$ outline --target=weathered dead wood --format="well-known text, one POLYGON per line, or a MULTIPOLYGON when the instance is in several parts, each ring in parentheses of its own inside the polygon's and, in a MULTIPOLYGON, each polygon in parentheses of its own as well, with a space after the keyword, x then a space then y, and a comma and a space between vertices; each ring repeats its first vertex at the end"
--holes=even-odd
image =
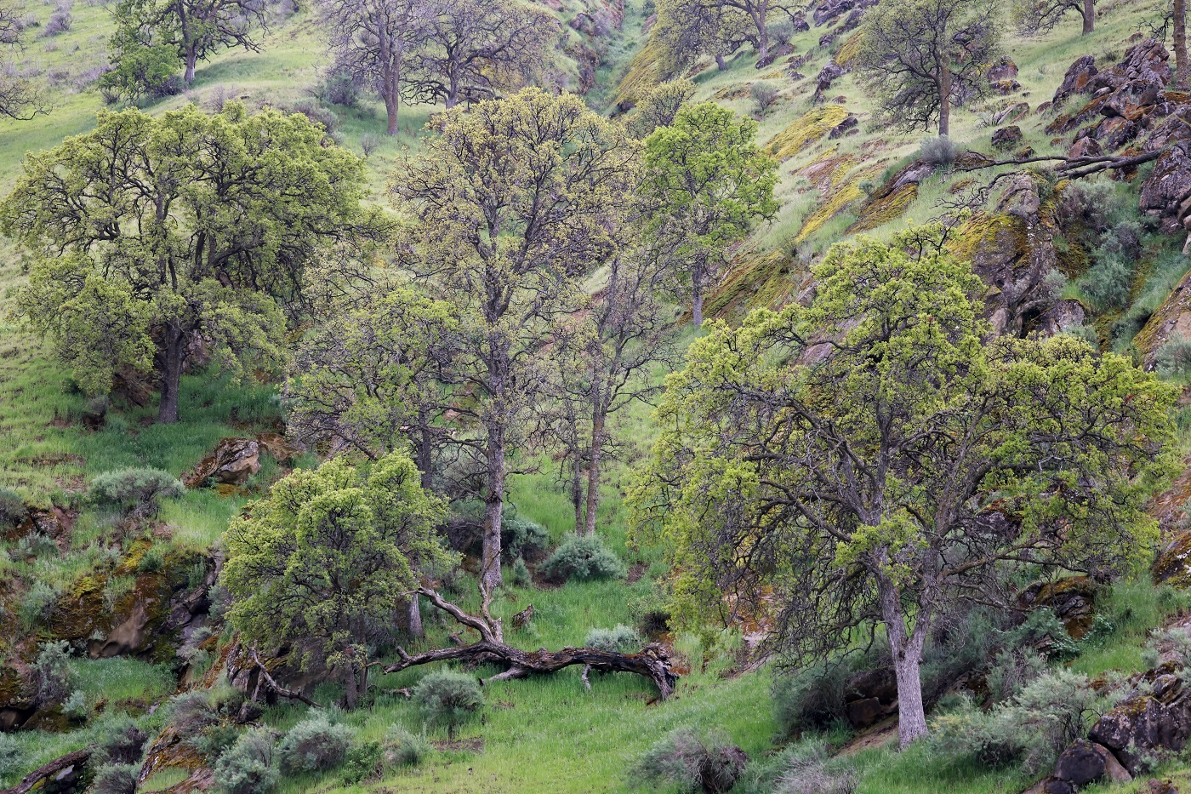
MULTIPOLYGON (((266 667, 259 657, 256 649, 252 648, 249 652, 261 675, 267 683, 278 695, 291 699, 298 700, 312 707, 319 708, 320 704, 297 692, 289 689, 282 686, 271 676, 266 667)), ((258 695, 254 692, 254 698, 258 695)))
POLYGON ((507 669, 489 678, 486 682, 507 680, 554 673, 566 667, 578 665, 601 672, 623 672, 637 674, 653 681, 663 700, 673 693, 677 677, 672 671, 669 653, 661 645, 650 644, 634 655, 581 647, 567 647, 553 652, 542 649, 531 652, 506 645, 483 619, 468 614, 429 588, 421 588, 419 592, 462 624, 480 633, 480 641, 463 646, 439 649, 410 655, 401 648, 397 649, 400 660, 387 666, 385 672, 390 673, 429 663, 452 660, 506 665, 507 669))
POLYGON ((86 766, 94 750, 89 747, 68 753, 43 765, 27 775, 9 792, 16 793, 28 793, 39 784, 74 767, 86 766))
POLYGON ((1009 165, 1025 165, 1044 162, 1057 162, 1056 171, 1062 172, 1065 177, 1073 179, 1083 177, 1104 170, 1130 168, 1158 158, 1166 149, 1158 149, 1137 155, 1130 156, 1108 155, 1073 157, 1058 155, 1046 155, 990 161, 957 169, 966 172, 1009 165))

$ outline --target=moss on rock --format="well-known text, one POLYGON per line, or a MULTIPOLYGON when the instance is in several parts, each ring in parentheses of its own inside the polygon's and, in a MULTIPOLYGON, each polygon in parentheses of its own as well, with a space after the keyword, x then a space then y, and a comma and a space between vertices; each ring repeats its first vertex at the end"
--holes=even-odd
POLYGON ((769 142, 767 150, 780 160, 785 160, 799 153, 809 144, 819 140, 848 117, 849 111, 841 105, 832 104, 813 109, 789 125, 769 142))

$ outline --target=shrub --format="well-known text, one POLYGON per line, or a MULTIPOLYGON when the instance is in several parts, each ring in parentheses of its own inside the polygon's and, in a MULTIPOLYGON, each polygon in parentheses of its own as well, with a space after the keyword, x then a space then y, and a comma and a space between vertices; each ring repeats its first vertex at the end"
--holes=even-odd
POLYGON ((43 642, 34 664, 34 677, 36 682, 39 702, 43 704, 62 704, 73 691, 73 672, 70 666, 70 654, 68 642, 64 640, 43 642))
POLYGON ((169 720, 171 724, 181 736, 197 742, 209 727, 218 722, 219 716, 204 692, 195 690, 178 695, 171 702, 169 708, 169 720))
POLYGON ((539 557, 549 544, 549 536, 547 531, 542 525, 526 517, 514 516, 502 520, 502 554, 507 551, 506 560, 512 560, 516 558, 533 559, 539 557))
POLYGON ((776 100, 780 91, 774 84, 766 82, 756 82, 751 85, 750 90, 750 96, 756 104, 759 113, 763 115, 767 110, 776 100))
POLYGON ((1162 376, 1168 378, 1185 378, 1191 371, 1191 340, 1176 334, 1161 346, 1156 352, 1155 359, 1157 369, 1162 376))
POLYGON ((133 104, 145 97, 159 98, 178 94, 181 90, 181 81, 177 73, 181 65, 176 46, 157 45, 150 47, 131 47, 121 52, 114 61, 112 70, 98 77, 98 87, 110 105, 121 100, 133 104))
POLYGON ((422 678, 414 689, 412 697, 430 723, 447 726, 448 737, 453 740, 456 728, 474 717, 483 705, 483 698, 479 685, 473 677, 450 670, 434 671, 422 678))
POLYGON ((791 41, 796 33, 796 28, 792 20, 786 19, 769 26, 769 36, 772 42, 779 46, 789 45, 791 41))
POLYGON ((219 757, 214 769, 215 789, 220 792, 235 793, 263 793, 274 789, 279 776, 274 756, 273 736, 265 729, 250 729, 239 736, 229 750, 219 757))
POLYGON ((781 771, 775 785, 775 792, 796 793, 854 793, 858 781, 855 771, 845 763, 831 760, 828 755, 826 744, 815 739, 789 747, 780 755, 781 771))
POLYGON ((70 719, 78 721, 84 720, 88 717, 89 711, 89 705, 84 690, 77 689, 72 691, 62 704, 61 710, 63 715, 70 719))
POLYGON ((393 726, 387 735, 385 745, 385 752, 386 760, 392 765, 413 767, 419 765, 431 752, 432 746, 424 731, 420 734, 416 734, 400 726, 393 726))
POLYGON ((958 146, 946 135, 928 137, 920 144, 919 158, 924 161, 945 168, 953 164, 958 154, 958 146))
POLYGON ((352 744, 347 751, 342 766, 342 776, 345 783, 356 784, 379 775, 383 770, 385 759, 384 749, 380 743, 374 741, 352 744))
POLYGON ((603 543, 598 537, 569 536, 555 551, 543 565, 545 575, 555 581, 611 579, 623 576, 625 572, 624 564, 603 543))
POLYGON ((1091 266, 1077 284, 1084 294, 1097 308, 1104 310, 1123 307, 1128 301, 1133 274, 1133 267, 1121 256, 1105 256, 1091 266))
POLYGON ((182 483, 164 470, 148 468, 128 468, 104 473, 93 479, 88 493, 91 500, 97 504, 117 507, 125 511, 138 511, 149 515, 156 510, 160 499, 170 497, 180 497, 184 491, 182 483))
POLYGON ((532 576, 524 559, 518 556, 513 564, 511 576, 513 585, 520 587, 528 587, 532 582, 532 576))
POLYGON ((23 626, 27 629, 31 629, 48 617, 50 611, 60 596, 60 592, 52 585, 45 581, 37 581, 22 595, 19 610, 20 618, 23 626))
POLYGON ((1018 694, 1023 688, 1046 672, 1047 664, 1045 659, 1030 647, 1006 649, 998 653, 986 677, 986 681, 993 701, 998 702, 1004 701, 1018 694))
POLYGON ((137 780, 141 765, 133 763, 107 763, 98 766, 95 771, 90 790, 96 793, 130 794, 136 792, 137 780))
POLYGON ((97 749, 92 759, 95 763, 130 764, 137 763, 141 758, 148 735, 136 725, 134 721, 125 714, 106 719, 104 723, 102 733, 97 742, 97 749))
POLYGON ((380 147, 381 143, 380 137, 372 133, 365 133, 360 138, 360 144, 362 152, 365 158, 370 157, 372 153, 380 147))
POLYGON ((333 724, 324 713, 319 712, 296 724, 282 739, 276 751, 282 772, 288 773, 321 771, 333 768, 342 763, 352 739, 351 731, 346 726, 333 724))
POLYGON ((584 646, 611 652, 629 653, 639 651, 644 644, 642 637, 635 629, 619 623, 611 629, 597 628, 590 630, 585 639, 584 646))
POLYGON ((631 769, 631 775, 655 786, 673 786, 684 792, 724 793, 731 789, 743 771, 748 759, 746 754, 735 746, 731 745, 727 737, 720 732, 701 734, 690 728, 679 728, 671 732, 652 746, 631 769))
POLYGON ((805 669, 793 676, 775 676, 772 688, 772 699, 776 722, 785 737, 795 736, 804 731, 825 729, 838 721, 846 719, 845 695, 848 681, 852 672, 851 667, 839 661, 815 665, 805 669))
POLYGON ((59 550, 55 541, 43 533, 35 531, 23 536, 18 543, 17 550, 18 555, 22 557, 33 557, 56 556, 59 550))
POLYGON ((24 759, 25 753, 17 739, 10 734, 0 733, 0 777, 5 777, 20 771, 24 759))
POLYGON ((40 35, 43 37, 51 37, 70 31, 73 22, 73 18, 69 4, 60 4, 51 15, 48 21, 43 28, 40 35))
POLYGON ((359 87, 350 74, 346 72, 332 72, 326 76, 323 82, 315 92, 318 99, 329 104, 347 107, 355 107, 359 100, 359 87))
POLYGON ((15 490, 5 487, 0 487, 0 527, 14 527, 20 524, 28 513, 22 497, 15 490))
POLYGON ((165 564, 165 553, 161 547, 151 547, 143 553, 137 563, 137 571, 140 573, 153 573, 161 570, 165 564))

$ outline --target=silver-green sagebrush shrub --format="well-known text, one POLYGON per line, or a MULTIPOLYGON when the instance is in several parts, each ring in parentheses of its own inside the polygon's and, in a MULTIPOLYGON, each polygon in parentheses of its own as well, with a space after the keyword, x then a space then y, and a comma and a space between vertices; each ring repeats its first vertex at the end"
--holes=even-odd
POLYGON ((342 764, 352 739, 352 731, 346 726, 332 723, 324 713, 317 713, 295 725, 282 739, 277 750, 281 770, 286 773, 325 771, 342 764))
POLYGON ((465 674, 448 670, 439 670, 428 674, 419 681, 412 694, 412 699, 418 706, 427 722, 447 727, 449 738, 453 740, 458 727, 475 717, 483 705, 483 697, 477 680, 465 674))
POLYGON ((747 755, 731 743, 728 737, 720 731, 701 732, 689 727, 683 727, 674 730, 653 745, 632 767, 630 775, 638 788, 642 784, 664 787, 674 787, 683 792, 723 793, 730 791, 743 772, 748 761, 747 755))
POLYGON ((639 651, 644 644, 643 639, 636 629, 622 624, 619 624, 612 628, 594 628, 588 632, 584 642, 584 646, 611 652, 629 653, 639 651))
POLYGON ((276 761, 273 735, 267 730, 254 728, 243 733, 229 749, 219 757, 214 769, 215 790, 222 792, 252 795, 271 791, 276 785, 279 775, 276 761))
POLYGON ((163 470, 150 468, 128 468, 104 473, 93 478, 87 495, 95 504, 116 507, 126 512, 136 511, 151 514, 157 510, 161 499, 181 496, 185 489, 179 480, 163 470))
POLYGON ((432 746, 424 731, 420 733, 414 733, 401 726, 393 726, 387 735, 385 743, 385 755, 388 763, 397 766, 414 767, 422 763, 432 750, 432 746))
POLYGON ((614 579, 623 576, 625 572, 624 564, 620 560, 598 537, 569 536, 555 551, 542 566, 542 570, 547 577, 556 582, 614 579))

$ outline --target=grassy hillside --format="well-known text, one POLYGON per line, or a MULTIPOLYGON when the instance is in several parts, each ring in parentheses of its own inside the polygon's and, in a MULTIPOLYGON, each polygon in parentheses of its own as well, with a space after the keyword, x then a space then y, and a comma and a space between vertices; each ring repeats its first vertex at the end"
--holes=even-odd
MULTIPOLYGON (((0 486, 14 488, 30 505, 78 510, 69 527, 46 545, 8 537, 0 555, 0 653, 28 666, 41 642, 56 637, 43 609, 56 604, 102 605, 108 614, 169 577, 201 582, 227 522, 285 470, 271 459, 245 489, 229 493, 197 488, 165 504, 154 532, 130 534, 119 516, 85 505, 79 496, 93 476, 123 466, 153 466, 181 476, 225 438, 279 430, 284 420, 275 385, 202 371, 183 379, 183 422, 168 427, 153 424, 154 407, 117 402, 102 431, 86 431, 81 422, 87 405, 43 342, 25 332, 7 311, 23 277, 21 254, 7 240, 0 245, 0 439, 0 486)), ((663 734, 677 727, 718 728, 753 758, 756 772, 788 742, 772 709, 771 685, 789 674, 772 661, 750 665, 748 646, 738 629, 668 637, 684 670, 675 698, 658 704, 645 680, 627 675, 593 675, 589 691, 574 668, 547 678, 494 683, 486 688, 483 719, 465 727, 456 743, 432 728, 434 748, 422 766, 388 768, 379 779, 349 784, 340 772, 282 778, 277 791, 625 791, 643 786, 629 769, 663 734)), ((879 238, 937 216, 939 199, 952 194, 963 175, 943 168, 893 203, 875 204, 881 185, 920 154, 921 136, 893 134, 872 121, 873 106, 860 77, 849 72, 832 84, 825 103, 812 103, 816 74, 851 41, 851 32, 820 46, 826 28, 815 27, 792 38, 793 55, 809 57, 792 80, 784 56, 761 70, 746 47, 720 72, 708 59, 691 70, 697 101, 712 100, 759 121, 758 141, 780 159, 779 214, 742 244, 708 305, 709 313, 737 319, 750 309, 794 301, 810 287, 808 266, 861 224, 879 238), (748 87, 760 79, 781 87, 778 103, 759 116, 748 87), (828 132, 851 113, 858 118, 857 134, 831 139, 828 132)), ((647 406, 636 406, 616 420, 629 445, 623 459, 610 468, 599 533, 634 572, 624 581, 507 588, 493 606, 504 622, 532 603, 535 619, 506 639, 525 649, 580 645, 590 629, 637 623, 658 604, 666 567, 658 551, 630 547, 622 502, 624 483, 656 433, 647 406)), ((169 649, 143 658, 73 659, 70 664, 89 720, 48 720, 38 728, 0 736, 0 787, 10 787, 33 767, 98 739, 124 713, 153 737, 166 723, 159 702, 200 682, 232 639, 228 631, 204 645, 205 663, 188 666, 169 649)), ((31 122, 0 121, 0 192, 12 187, 22 158, 91 128, 103 103, 92 82, 104 60, 111 15, 103 5, 76 3, 70 31, 45 39, 32 27, 21 67, 49 82, 54 111, 31 122)), ((1035 110, 1052 96, 1070 62, 1087 53, 1106 65, 1119 59, 1137 28, 1136 5, 1104 2, 1096 33, 1082 38, 1074 16, 1044 37, 1024 40, 1007 31, 1006 48, 1017 65, 1020 89, 956 112, 952 138, 964 147, 992 155, 990 118, 1017 101, 1029 103, 1020 146, 1042 153, 1065 151, 1068 143, 1044 132, 1054 115, 1035 110)), ((199 67, 194 85, 181 95, 145 106, 155 114, 193 102, 211 109, 234 97, 253 107, 315 108, 312 92, 325 62, 316 24, 306 12, 273 19, 257 53, 226 51, 199 67)), ((922 744, 900 755, 888 720, 862 733, 840 724, 822 731, 822 739, 856 775, 856 792, 1020 791, 1038 777, 1017 767, 974 764, 922 744)), ((1143 647, 1150 630, 1190 607, 1186 597, 1139 574, 1135 581, 1110 585, 1097 600, 1107 629, 1072 648, 1063 664, 1090 677, 1145 670, 1143 647)), ((417 149, 433 107, 404 107, 401 135, 388 139, 381 104, 366 97, 354 108, 328 107, 337 141, 359 153, 366 135, 378 145, 365 161, 373 198, 380 205, 398 153, 417 149)), ((644 57, 650 9, 630 1, 622 29, 599 43, 604 53, 587 103, 607 113, 651 77, 644 57)), ((396 725, 419 733, 423 719, 398 690, 414 685, 423 670, 378 677, 375 700, 366 709, 334 714, 364 741, 385 739, 396 725)), ((554 545, 570 530, 571 508, 552 461, 542 460, 536 473, 514 477, 509 500, 517 512, 546 526, 554 545)), ((1170 239, 1137 272, 1130 306, 1091 319, 1105 344, 1130 345, 1111 325, 1137 306, 1157 305, 1191 267, 1191 261, 1171 255, 1183 241, 1170 239)), ((288 730, 311 711, 303 704, 269 706, 258 722, 279 733, 288 730)), ((159 792, 186 779, 185 768, 164 766, 141 789, 159 792)), ((431 618, 424 647, 446 644, 455 627, 431 618)), ((1183 454, 1191 452, 1191 407, 1179 415, 1183 454)), ((313 699, 329 705, 342 694, 335 683, 315 687, 313 699)), ((1191 776, 1176 757, 1157 766, 1158 775, 1191 776)), ((465 609, 478 607, 466 577, 454 596, 465 609)), ((564 23, 584 8, 579 0, 555 8, 564 23)), ((32 3, 27 10, 44 23, 55 5, 32 3)), ((80 617, 102 637, 107 617, 80 617)), ((306 454, 291 465, 314 466, 315 457, 306 454)), ((682 345, 696 332, 675 328, 682 345)), ((735 791, 762 786, 746 777, 735 791)), ((1081 297, 1074 279, 1064 296, 1081 297)), ((1137 791, 1137 781, 1113 791, 1137 791)))

